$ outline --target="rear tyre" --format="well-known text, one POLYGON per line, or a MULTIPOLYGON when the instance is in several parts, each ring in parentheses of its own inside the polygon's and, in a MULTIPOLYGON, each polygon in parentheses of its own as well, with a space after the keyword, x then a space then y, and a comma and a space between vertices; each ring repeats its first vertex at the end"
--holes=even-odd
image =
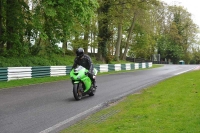
POLYGON ((73 93, 74 97, 76 100, 80 100, 82 97, 82 93, 80 89, 79 88, 79 84, 73 84, 73 93))

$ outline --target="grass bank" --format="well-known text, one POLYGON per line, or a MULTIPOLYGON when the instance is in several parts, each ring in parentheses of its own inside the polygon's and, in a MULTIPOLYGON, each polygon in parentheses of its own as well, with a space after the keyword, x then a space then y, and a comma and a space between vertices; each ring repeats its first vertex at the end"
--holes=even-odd
POLYGON ((110 106, 103 110, 94 114, 72 126, 60 132, 63 133, 74 133, 78 132, 87 133, 151 133, 149 132, 158 133, 195 133, 200 132, 200 86, 200 71, 193 71, 180 75, 176 76, 161 82, 155 85, 145 89, 139 93, 130 95, 122 100, 118 104, 110 106))
MULTIPOLYGON (((39 66, 68 66, 73 65, 73 64, 75 57, 73 54, 71 55, 62 55, 64 56, 56 55, 52 55, 51 57, 45 56, 27 56, 26 58, 22 57, 13 57, 7 58, 9 57, 4 57, 0 56, 0 67, 22 67, 39 66)), ((118 64, 127 63, 127 61, 121 60, 117 61, 111 61, 110 64, 118 64)), ((91 57, 94 64, 102 64, 102 61, 97 61, 95 57, 91 57)))

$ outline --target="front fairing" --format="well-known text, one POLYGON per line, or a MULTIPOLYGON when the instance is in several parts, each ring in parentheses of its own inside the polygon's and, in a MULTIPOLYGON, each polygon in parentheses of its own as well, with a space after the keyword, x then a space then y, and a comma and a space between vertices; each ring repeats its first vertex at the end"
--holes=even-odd
POLYGON ((76 67, 78 68, 72 69, 72 71, 70 73, 71 81, 72 79, 73 83, 77 83, 82 82, 84 84, 85 88, 84 92, 88 91, 90 89, 91 85, 91 81, 90 78, 85 74, 89 71, 87 69, 81 66, 76 67))
POLYGON ((84 74, 88 72, 88 70, 87 69, 81 66, 76 67, 78 68, 72 69, 72 72, 71 70, 70 75, 71 79, 75 81, 79 81, 87 76, 84 74))

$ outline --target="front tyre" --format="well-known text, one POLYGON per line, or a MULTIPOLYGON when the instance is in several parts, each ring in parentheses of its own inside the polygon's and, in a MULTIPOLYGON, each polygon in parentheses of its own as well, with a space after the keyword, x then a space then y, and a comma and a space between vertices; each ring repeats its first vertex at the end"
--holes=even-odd
POLYGON ((82 97, 82 93, 80 89, 79 88, 79 84, 73 84, 73 93, 74 97, 76 100, 80 100, 82 97))

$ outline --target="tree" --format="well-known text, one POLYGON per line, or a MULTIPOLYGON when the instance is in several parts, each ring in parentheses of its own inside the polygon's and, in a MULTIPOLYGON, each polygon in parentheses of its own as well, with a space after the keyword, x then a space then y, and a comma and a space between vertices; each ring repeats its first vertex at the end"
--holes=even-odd
POLYGON ((174 63, 179 63, 177 62, 185 56, 182 55, 187 55, 189 46, 193 44, 194 42, 195 35, 197 32, 197 28, 196 26, 191 19, 191 14, 186 11, 183 7, 179 6, 177 6, 168 7, 172 14, 172 21, 170 24, 170 28, 168 33, 169 37, 168 40, 171 44, 170 46, 172 50, 170 51, 173 53, 167 52, 169 53, 168 56, 169 57, 171 58, 174 63), (173 55, 170 57, 169 54, 173 55))
MULTIPOLYGON (((136 21, 140 22, 142 26, 146 29, 147 29, 151 23, 147 22, 149 18, 148 17, 152 15, 150 14, 149 14, 152 8, 152 5, 154 9, 154 5, 157 6, 157 1, 153 0, 142 0, 140 1, 131 1, 133 2, 128 1, 128 7, 129 7, 127 12, 131 15, 127 16, 129 17, 131 16, 130 22, 129 23, 130 25, 128 29, 128 33, 126 39, 125 49, 123 55, 122 54, 121 59, 125 60, 126 58, 127 53, 130 45, 131 39, 135 39, 133 37, 134 32, 133 34, 134 27, 136 23, 136 21), (133 14, 130 14, 130 12, 133 12, 133 14)), ((149 30, 150 32, 150 29, 148 28, 149 30)))
POLYGON ((7 0, 5 4, 5 11, 6 15, 5 31, 6 31, 3 36, 5 36, 6 48, 7 51, 9 55, 14 56, 23 56, 28 53, 27 49, 27 46, 26 41, 24 41, 26 37, 24 36, 26 35, 27 21, 29 21, 29 8, 27 4, 23 1, 17 1, 7 0))
POLYGON ((109 29, 109 21, 110 23, 109 14, 109 10, 111 6, 111 4, 110 0, 105 0, 100 3, 100 6, 98 10, 98 27, 99 31, 98 38, 98 59, 104 62, 106 62, 107 52, 107 43, 108 43, 111 36, 111 33, 109 29))
POLYGON ((5 1, 4 0, 0 0, 0 53, 1 55, 4 51, 4 49, 5 37, 4 39, 5 33, 5 28, 4 24, 5 18, 5 8, 4 10, 5 6, 5 1))
MULTIPOLYGON (((94 14, 95 11, 98 5, 97 1, 92 1, 88 0, 82 1, 70 0, 72 1, 56 0, 58 1, 50 0, 44 0, 46 1, 38 0, 31 0, 28 2, 27 0, 16 0, 14 1, 10 0, 4 1, 6 0, 1 0, 1 5, 0 3, 1 8, 0 19, 0 32, 1 36, 0 41, 0 49, 1 51, 6 43, 6 49, 5 53, 10 56, 24 56, 29 53, 29 50, 36 49, 40 50, 41 48, 45 51, 48 50, 52 51, 55 47, 56 43, 61 41, 66 42, 66 38, 70 36, 71 31, 73 31, 73 26, 76 24, 83 25, 89 22, 94 14), (35 48, 34 49, 29 40, 31 39, 36 41, 35 48), (29 7, 29 2, 32 4, 29 7), (5 27, 5 32, 3 31, 5 27)), ((49 51, 46 52, 49 53, 49 51)))

